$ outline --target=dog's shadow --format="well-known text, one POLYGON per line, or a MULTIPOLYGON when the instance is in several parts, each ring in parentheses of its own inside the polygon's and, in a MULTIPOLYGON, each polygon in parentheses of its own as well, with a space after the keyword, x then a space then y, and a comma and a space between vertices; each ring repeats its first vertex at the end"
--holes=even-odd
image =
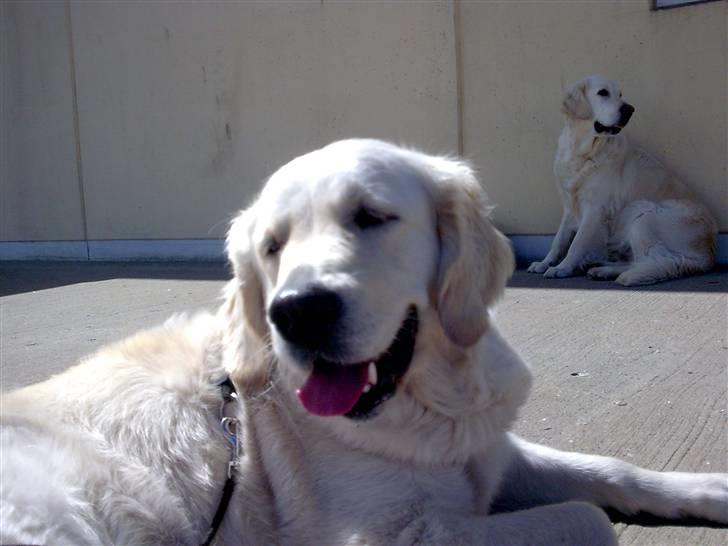
POLYGON ((621 523, 629 525, 636 525, 644 527, 657 527, 668 526, 691 527, 698 527, 718 529, 728 529, 728 525, 693 517, 686 517, 675 519, 662 518, 654 515, 642 512, 632 515, 627 515, 612 509, 605 509, 605 511, 613 523, 621 523))
POLYGON ((44 261, 8 262, 0 263, 0 297, 65 286, 118 279, 140 279, 226 281, 232 277, 232 273, 226 261, 157 262, 64 262, 44 261))
MULTIPOLYGON (((632 515, 628 515, 611 508, 604 508, 611 522, 645 527, 663 527, 667 526, 688 527, 697 527, 717 529, 728 529, 728 524, 719 523, 712 521, 694 517, 670 518, 665 518, 642 512, 632 515)), ((505 505, 496 501, 491 508, 491 514, 506 513, 536 507, 532 505, 522 506, 505 505)))

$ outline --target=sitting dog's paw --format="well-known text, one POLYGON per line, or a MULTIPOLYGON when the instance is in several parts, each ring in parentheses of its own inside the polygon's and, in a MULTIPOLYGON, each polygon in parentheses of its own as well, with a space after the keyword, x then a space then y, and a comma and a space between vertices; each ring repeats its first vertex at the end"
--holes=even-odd
POLYGON ((593 267, 587 271, 587 276, 594 280, 611 280, 616 278, 620 274, 620 270, 614 267, 610 266, 601 266, 599 267, 593 267))
POLYGON ((530 264, 526 272, 533 273, 544 273, 548 269, 549 265, 546 261, 535 261, 530 264))
POLYGON ((549 278, 561 278, 568 277, 573 275, 573 269, 563 267, 559 266, 553 266, 555 267, 550 267, 544 272, 544 277, 549 278))
POLYGON ((623 286, 629 287, 630 286, 637 286, 644 285, 653 284, 657 281, 651 277, 647 277, 642 274, 631 269, 624 272, 619 275, 615 280, 615 282, 623 286))

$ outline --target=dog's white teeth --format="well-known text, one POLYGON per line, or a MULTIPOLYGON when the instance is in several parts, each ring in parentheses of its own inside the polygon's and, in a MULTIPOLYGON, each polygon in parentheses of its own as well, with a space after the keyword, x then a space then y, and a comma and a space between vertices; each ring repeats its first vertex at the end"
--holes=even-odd
POLYGON ((377 381, 377 373, 376 366, 374 362, 369 363, 368 372, 368 380, 369 384, 374 385, 376 385, 377 381))
POLYGON ((364 393, 366 393, 370 391, 372 387, 372 385, 370 384, 366 384, 363 390, 364 393))

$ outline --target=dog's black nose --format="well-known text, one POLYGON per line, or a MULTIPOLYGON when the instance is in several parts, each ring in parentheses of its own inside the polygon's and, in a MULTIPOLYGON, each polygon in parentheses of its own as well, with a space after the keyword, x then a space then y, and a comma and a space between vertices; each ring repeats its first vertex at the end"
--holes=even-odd
POLYGON ((275 298, 269 309, 269 318, 279 332, 288 342, 305 349, 312 350, 318 350, 325 349, 331 342, 340 319, 343 313, 343 301, 337 293, 319 286, 314 285, 302 290, 286 290, 275 298))
POLYGON ((630 119, 635 110, 633 106, 627 103, 623 103, 620 108, 619 113, 620 111, 620 116, 619 125, 625 126, 630 119))

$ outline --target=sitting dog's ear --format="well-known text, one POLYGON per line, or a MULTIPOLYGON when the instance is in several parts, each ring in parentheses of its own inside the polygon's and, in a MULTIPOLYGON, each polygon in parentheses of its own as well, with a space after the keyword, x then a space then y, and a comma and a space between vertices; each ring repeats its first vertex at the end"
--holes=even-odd
POLYGON ((252 213, 249 209, 239 215, 232 223, 227 235, 226 244, 228 256, 234 271, 234 277, 226 286, 223 294, 225 301, 220 311, 226 323, 226 353, 225 358, 227 367, 235 384, 245 392, 253 392, 265 386, 268 380, 268 367, 265 356, 268 337, 268 327, 265 319, 264 298, 261 282, 255 266, 250 237, 252 226, 252 213))
POLYGON ((565 95, 563 100, 561 109, 563 113, 575 119, 588 120, 592 118, 593 114, 592 108, 586 96, 586 80, 582 80, 574 85, 565 95))
POLYGON ((435 196, 438 234, 440 241, 440 253, 437 274, 437 308, 442 327, 449 339, 456 344, 465 347, 473 345, 483 334, 488 326, 488 308, 501 296, 507 281, 514 269, 514 259, 509 240, 493 226, 490 220, 490 210, 485 193, 469 166, 460 162, 444 159, 437 159, 434 166, 437 179, 435 196))

